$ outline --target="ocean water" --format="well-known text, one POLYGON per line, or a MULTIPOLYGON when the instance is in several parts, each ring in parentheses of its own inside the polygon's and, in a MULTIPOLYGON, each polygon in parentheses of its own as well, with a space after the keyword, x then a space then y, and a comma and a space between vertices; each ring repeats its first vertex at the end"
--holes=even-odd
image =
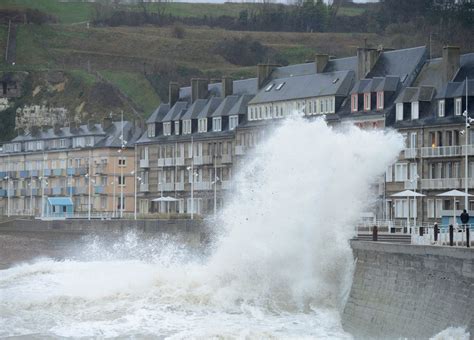
POLYGON ((402 137, 395 133, 376 131, 362 131, 353 127, 335 130, 327 126, 323 119, 310 122, 296 118, 289 119, 266 138, 249 157, 234 179, 234 187, 222 212, 213 223, 216 233, 215 241, 205 253, 193 251, 171 239, 143 243, 138 235, 131 233, 112 243, 100 238, 91 238, 88 244, 63 261, 41 258, 0 271, 0 336, 57 337, 144 337, 180 339, 185 338, 334 338, 341 339, 352 338, 341 327, 340 312, 349 291, 354 263, 348 241, 353 235, 353 223, 364 210, 376 202, 371 186, 397 156, 403 145, 402 137))

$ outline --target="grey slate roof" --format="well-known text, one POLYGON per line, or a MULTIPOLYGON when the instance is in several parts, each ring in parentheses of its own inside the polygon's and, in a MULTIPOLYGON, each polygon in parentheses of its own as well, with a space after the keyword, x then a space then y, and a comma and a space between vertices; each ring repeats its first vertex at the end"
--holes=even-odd
POLYGON ((271 79, 288 78, 288 77, 308 75, 316 73, 316 66, 314 62, 308 63, 291 65, 279 67, 274 70, 271 75, 271 79))
POLYGON ((340 96, 346 96, 352 86, 352 82, 355 75, 353 71, 342 71, 338 72, 323 73, 283 78, 271 81, 263 88, 259 92, 248 104, 255 104, 279 101, 291 100, 301 98, 306 98, 331 95, 340 96), (285 83, 281 89, 277 90, 278 84, 285 83), (265 91, 271 83, 273 86, 270 91, 265 91))
POLYGON ((390 76, 399 76, 403 83, 407 77, 413 73, 419 63, 425 58, 426 52, 426 46, 419 47, 389 51, 385 51, 381 53, 374 66, 367 76, 367 78, 390 76))
POLYGON ((186 111, 181 117, 182 120, 194 119, 197 118, 202 109, 204 108, 208 100, 204 99, 197 99, 186 111))
POLYGON ((350 93, 365 93, 383 91, 392 92, 396 92, 399 86, 399 77, 395 76, 388 76, 386 77, 375 77, 371 79, 363 79, 356 83, 354 87, 350 93))
POLYGON ((201 111, 197 118, 204 118, 211 117, 213 113, 217 108, 223 100, 223 98, 217 97, 211 97, 205 106, 201 111))
POLYGON ((166 115, 170 108, 170 106, 168 103, 166 104, 161 103, 158 107, 147 120, 146 122, 147 124, 152 123, 157 123, 162 121, 162 120, 166 115))
MULTIPOLYGON (((450 82, 446 84, 438 94, 436 97, 437 99, 444 98, 453 98, 462 97, 466 95, 466 81, 462 81, 464 82, 450 82)), ((474 96, 474 79, 472 80, 468 80, 468 95, 470 96, 474 96)))
POLYGON ((348 57, 346 58, 330 59, 324 70, 324 72, 333 72, 337 71, 350 70, 356 72, 357 72, 357 57, 348 57))
POLYGON ((212 115, 212 117, 227 116, 229 115, 229 112, 232 107, 236 104, 239 99, 239 96, 235 95, 230 95, 232 96, 227 96, 220 104, 217 108, 212 115))
MULTIPOLYGON (((250 79, 234 80, 233 83, 233 94, 237 95, 250 94, 256 94, 258 91, 258 82, 257 78, 248 78, 250 79)), ((208 85, 209 97, 222 97, 222 82, 212 83, 208 85)), ((186 101, 191 102, 191 86, 181 87, 179 96, 181 101, 186 101)))
POLYGON ((437 58, 435 59, 427 60, 415 81, 414 80, 413 86, 433 86, 438 93, 443 87, 442 72, 442 58, 437 58))
POLYGON ((249 102, 253 97, 253 95, 242 95, 237 102, 230 110, 228 113, 229 116, 238 115, 246 115, 247 113, 247 106, 249 102))
POLYGON ((184 110, 186 110, 188 103, 183 101, 177 101, 162 120, 163 122, 167 122, 179 119, 181 116, 184 110))
MULTIPOLYGON (((56 133, 53 127, 46 130, 40 130, 34 136, 29 133, 24 135, 20 135, 14 138, 11 142, 20 142, 40 140, 48 140, 62 138, 94 136, 104 137, 96 143, 93 147, 121 147, 122 142, 121 142, 120 137, 122 133, 122 124, 119 120, 118 122, 112 122, 112 125, 108 128, 104 130, 101 124, 94 124, 92 129, 89 129, 88 124, 80 125, 77 129, 72 129, 69 127, 63 127, 56 133)), ((124 120, 123 125, 123 131, 125 140, 127 140, 127 145, 130 146, 140 137, 141 131, 140 129, 134 127, 133 123, 124 120)))
POLYGON ((401 92, 395 101, 397 103, 409 103, 418 101, 425 102, 429 102, 433 99, 435 91, 435 87, 423 86, 421 87, 408 87, 401 91, 401 92))
POLYGON ((469 79, 473 79, 474 77, 474 53, 471 53, 467 54, 461 55, 460 60, 460 68, 458 72, 454 78, 454 81, 457 82, 463 81, 467 78, 469 79))

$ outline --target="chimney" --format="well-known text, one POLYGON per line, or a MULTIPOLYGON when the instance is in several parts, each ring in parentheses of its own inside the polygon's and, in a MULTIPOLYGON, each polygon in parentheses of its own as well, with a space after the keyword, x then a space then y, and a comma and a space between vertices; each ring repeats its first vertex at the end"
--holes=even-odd
POLYGON ((171 108, 178 100, 179 98, 179 84, 176 82, 170 82, 169 85, 169 104, 171 108))
POLYGON ((61 127, 62 127, 59 123, 55 123, 53 127, 54 129, 54 133, 55 135, 59 135, 61 131, 61 127))
POLYGON ((22 128, 18 128, 17 131, 18 135, 21 136, 25 135, 25 130, 22 128))
POLYGON ((327 64, 329 59, 329 55, 327 54, 316 54, 315 57, 316 73, 322 73, 324 70, 327 64))
POLYGON ((357 76, 358 80, 364 79, 367 75, 372 69, 378 59, 379 56, 382 51, 371 48, 358 48, 357 51, 358 66, 357 69, 357 76))
POLYGON ((226 76, 222 78, 222 97, 224 98, 228 96, 233 94, 233 79, 230 77, 229 77, 226 76))
POLYGON ((43 132, 47 132, 51 127, 52 126, 47 125, 43 125, 41 128, 43 132))
POLYGON ((207 97, 208 93, 208 81, 207 79, 199 78, 195 78, 191 79, 191 99, 193 104, 197 99, 204 99, 207 97))
POLYGON ((75 132, 77 131, 79 124, 75 121, 71 121, 69 127, 70 125, 70 132, 74 133, 75 132))
POLYGON ((261 89, 264 85, 275 68, 279 66, 280 65, 270 64, 258 64, 257 67, 258 88, 259 89, 261 89))
POLYGON ((40 128, 39 126, 35 125, 34 125, 30 127, 31 136, 37 136, 39 134, 40 128))
POLYGON ((102 121, 102 129, 105 131, 109 129, 112 125, 112 118, 108 117, 104 117, 102 121))
POLYGON ((93 120, 91 119, 90 118, 87 122, 87 126, 89 131, 94 130, 95 128, 95 124, 93 120))
POLYGON ((457 46, 444 46, 442 53, 442 79, 444 83, 452 81, 454 76, 458 70, 460 66, 460 48, 457 46))

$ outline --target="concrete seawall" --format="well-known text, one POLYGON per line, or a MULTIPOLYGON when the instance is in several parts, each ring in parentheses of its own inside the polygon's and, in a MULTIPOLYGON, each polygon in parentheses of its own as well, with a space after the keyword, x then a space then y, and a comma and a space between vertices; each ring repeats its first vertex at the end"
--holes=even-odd
POLYGON ((466 327, 472 337, 474 333, 474 251, 470 249, 427 246, 415 246, 375 242, 351 241, 356 265, 351 291, 342 316, 342 321, 344 329, 358 338, 397 338, 404 337, 428 338, 449 327, 454 326, 466 327))

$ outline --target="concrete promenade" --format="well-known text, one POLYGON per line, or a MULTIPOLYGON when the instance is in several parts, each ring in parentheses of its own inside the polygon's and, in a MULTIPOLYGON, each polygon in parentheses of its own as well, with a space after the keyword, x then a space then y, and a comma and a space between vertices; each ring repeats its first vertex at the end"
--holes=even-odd
POLYGON ((358 338, 395 338, 405 337, 428 338, 451 326, 466 327, 472 336, 474 332, 474 253, 473 249, 433 246, 411 245, 376 242, 371 242, 352 240, 351 244, 356 264, 351 291, 342 316, 343 328, 358 338))

